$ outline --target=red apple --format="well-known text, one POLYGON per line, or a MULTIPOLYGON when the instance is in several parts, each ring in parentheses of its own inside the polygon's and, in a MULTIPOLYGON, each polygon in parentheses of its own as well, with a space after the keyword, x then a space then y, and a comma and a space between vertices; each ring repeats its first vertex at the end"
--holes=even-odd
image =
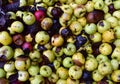
POLYGON ((42 21, 43 19, 44 17, 45 19, 45 12, 41 10, 37 10, 34 14, 35 17, 37 21, 42 21))

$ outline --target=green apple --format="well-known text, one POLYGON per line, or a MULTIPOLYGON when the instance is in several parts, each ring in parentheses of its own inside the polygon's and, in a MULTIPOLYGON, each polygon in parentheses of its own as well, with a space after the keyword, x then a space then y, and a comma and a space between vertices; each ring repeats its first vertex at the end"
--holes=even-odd
POLYGON ((118 21, 116 17, 112 16, 107 18, 106 17, 106 21, 108 21, 113 29, 115 27, 118 26, 118 21))
POLYGON ((24 51, 20 48, 15 48, 14 53, 14 58, 15 60, 18 56, 23 55, 24 55, 24 51))
POLYGON ((14 55, 13 49, 9 46, 2 46, 0 49, 0 57, 5 56, 6 61, 7 60, 10 60, 14 55))
POLYGON ((83 17, 86 13, 86 9, 84 5, 77 5, 77 6, 74 10, 74 15, 78 18, 79 18, 83 17))
POLYGON ((6 74, 6 77, 7 79, 12 75, 16 73, 15 71, 11 72, 7 72, 6 74))
POLYGON ((104 55, 110 55, 112 52, 112 46, 108 43, 102 43, 99 47, 99 52, 104 55))
POLYGON ((93 34, 97 31, 97 27, 96 24, 92 23, 88 24, 87 23, 84 29, 87 34, 93 34))
POLYGON ((6 76, 6 73, 4 69, 2 68, 0 68, 0 74, 1 72, 0 77, 1 78, 2 78, 6 76))
POLYGON ((107 56, 102 54, 98 54, 100 55, 97 55, 96 60, 99 62, 97 63, 101 63, 109 60, 107 56))
POLYGON ((69 76, 67 79, 67 84, 80 84, 79 80, 75 80, 70 78, 69 76))
POLYGON ((98 70, 94 70, 92 73, 92 77, 94 81, 98 81, 97 82, 102 80, 104 77, 104 75, 100 74, 98 70))
POLYGON ((80 22, 76 21, 73 21, 70 25, 69 29, 70 27, 70 29, 74 35, 79 35, 80 34, 82 30, 82 26, 81 26, 80 22))
POLYGON ((111 62, 111 64, 113 68, 113 70, 115 70, 119 69, 119 61, 116 59, 112 59, 111 62))
POLYGON ((114 70, 111 75, 112 80, 115 82, 120 82, 120 70, 114 70))
POLYGON ((35 16, 30 12, 28 12, 23 15, 23 21, 26 23, 24 24, 30 25, 34 24, 36 19, 35 20, 35 16))
POLYGON ((67 81, 64 79, 60 79, 55 83, 58 84, 67 84, 67 81))
POLYGON ((67 13, 71 15, 73 12, 73 10, 71 6, 66 4, 64 5, 62 5, 61 8, 65 14, 66 13, 67 13))
POLYGON ((107 61, 103 62, 98 65, 98 69, 99 73, 105 76, 106 75, 108 75, 112 73, 113 69, 111 62, 107 61))
POLYGON ((5 62, 4 69, 6 72, 13 72, 15 69, 15 65, 14 61, 10 61, 6 63, 5 62))
POLYGON ((63 67, 59 67, 56 72, 57 75, 58 73, 58 76, 62 79, 67 79, 69 75, 68 72, 68 70, 67 69, 63 67))
POLYGON ((47 32, 43 31, 40 31, 36 33, 35 38, 36 43, 41 44, 39 45, 43 45, 49 42, 50 38, 49 34, 47 32))
POLYGON ((28 69, 29 74, 32 76, 37 76, 35 75, 39 74, 39 66, 37 65, 31 65, 28 69))
POLYGON ((63 63, 62 63, 65 68, 71 68, 69 67, 73 66, 73 61, 71 57, 66 57, 63 59, 63 63))
POLYGON ((69 72, 67 73, 69 73, 69 77, 72 79, 75 79, 76 80, 81 78, 82 74, 82 68, 76 65, 73 65, 73 66, 69 68, 69 72))
POLYGON ((61 63, 60 61, 56 60, 54 60, 53 63, 54 67, 56 70, 60 67, 61 63))
POLYGON ((44 52, 43 50, 43 55, 46 56, 51 63, 54 61, 55 57, 55 56, 52 50, 45 50, 44 52))
POLYGON ((58 74, 57 74, 53 72, 49 78, 48 76, 48 80, 53 83, 56 83, 57 82, 59 78, 58 74))
POLYGON ((119 39, 120 37, 120 26, 116 26, 114 29, 115 37, 119 39))
POLYGON ((68 43, 67 45, 63 50, 65 54, 66 55, 71 56, 72 55, 76 52, 76 48, 74 44, 72 43, 68 43))
POLYGON ((90 59, 86 60, 85 65, 85 69, 89 71, 93 71, 94 70, 98 67, 98 63, 96 59, 94 58, 88 58, 90 59))
POLYGON ((115 39, 113 43, 115 46, 120 47, 120 39, 115 39))
POLYGON ((120 47, 116 47, 113 51, 111 57, 111 58, 116 59, 119 61, 120 61, 120 47))
POLYGON ((8 45, 12 43, 12 38, 7 31, 1 31, 0 34, 0 43, 4 45, 8 45))
POLYGON ((86 0, 75 0, 75 3, 78 4, 84 4, 88 1, 86 0))
POLYGON ((44 65, 40 67, 40 74, 44 77, 48 77, 52 74, 52 70, 51 67, 47 66, 48 65, 44 65))
POLYGON ((28 80, 30 80, 30 84, 45 84, 45 80, 43 76, 39 75, 36 75, 32 77, 28 80))
POLYGON ((42 59, 41 56, 40 52, 36 50, 34 50, 30 52, 29 55, 30 59, 33 61, 41 62, 42 59))
POLYGON ((101 33, 97 32, 93 33, 95 34, 90 35, 90 39, 91 39, 93 43, 94 41, 94 43, 102 41, 102 38, 101 33))
POLYGON ((31 62, 29 57, 24 57, 26 56, 22 57, 20 56, 16 58, 15 63, 15 68, 18 70, 27 70, 30 66, 31 62))
POLYGON ((26 71, 18 71, 18 80, 21 81, 25 82, 26 81, 29 79, 29 73, 26 71))
POLYGON ((18 21, 14 21, 11 25, 12 26, 8 27, 8 29, 10 32, 10 34, 20 33, 23 32, 24 28, 24 26, 22 22, 18 21))
POLYGON ((78 52, 76 53, 72 56, 72 58, 73 62, 77 65, 80 66, 84 65, 85 62, 85 58, 82 53, 78 52))
POLYGON ((64 52, 63 51, 63 47, 53 47, 52 50, 56 57, 58 57, 62 56, 64 52))
POLYGON ((102 20, 97 23, 97 28, 99 33, 102 33, 107 30, 110 29, 110 22, 109 22, 105 20, 102 20))

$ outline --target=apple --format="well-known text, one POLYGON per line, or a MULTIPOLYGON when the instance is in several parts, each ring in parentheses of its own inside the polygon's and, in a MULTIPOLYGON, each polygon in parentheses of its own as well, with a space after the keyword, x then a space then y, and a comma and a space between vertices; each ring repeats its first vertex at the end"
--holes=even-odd
POLYGON ((37 65, 31 65, 28 69, 29 74, 32 76, 37 76, 35 75, 39 74, 39 66, 37 65))
POLYGON ((13 49, 9 46, 3 46, 1 47, 0 48, 0 57, 3 57, 1 56, 5 57, 6 60, 10 60, 14 55, 13 49))
POLYGON ((52 50, 45 50, 44 52, 43 50, 43 55, 48 58, 48 59, 52 64, 53 60, 54 62, 55 56, 52 50))
POLYGON ((23 15, 23 20, 25 24, 30 25, 34 24, 35 22, 35 17, 33 13, 29 12, 28 12, 24 14, 23 15))
POLYGON ((16 58, 15 63, 15 68, 18 70, 27 70, 30 66, 30 62, 31 64, 30 59, 29 57, 21 56, 20 56, 16 58))
POLYGON ((67 81, 64 79, 60 79, 55 83, 58 84, 67 84, 67 81))
POLYGON ((36 75, 34 76, 29 79, 31 84, 45 84, 45 80, 43 76, 39 75, 36 75))
POLYGON ((71 68, 69 67, 73 66, 73 61, 71 57, 66 57, 63 59, 63 63, 62 63, 65 68, 71 68))
POLYGON ((63 48, 64 54, 69 56, 73 55, 76 51, 76 48, 74 44, 72 43, 68 43, 66 47, 63 48))
POLYGON ((0 68, 0 74, 1 72, 0 77, 1 78, 2 78, 6 76, 6 73, 4 69, 2 68, 0 68))
POLYGON ((28 80, 29 78, 29 73, 26 71, 18 71, 18 80, 24 82, 28 80))
POLYGON ((98 63, 96 59, 94 58, 88 58, 90 59, 86 60, 85 65, 85 69, 89 71, 93 71, 94 70, 98 67, 98 63))
POLYGON ((8 45, 12 43, 12 38, 8 32, 6 31, 1 31, 0 34, 0 43, 3 45, 8 45))
POLYGON ((37 21, 42 21, 44 19, 46 14, 45 13, 45 12, 41 10, 36 10, 38 11, 35 11, 34 15, 37 21))
POLYGON ((80 66, 84 65, 85 62, 85 58, 82 53, 78 52, 76 53, 72 56, 72 58, 73 62, 77 65, 80 66))
POLYGON ((74 65, 70 67, 68 72, 69 74, 69 76, 71 79, 75 79, 76 80, 81 78, 82 74, 82 68, 76 65, 74 65))
POLYGON ((57 75, 58 73, 58 76, 62 79, 67 79, 69 75, 68 72, 68 70, 67 69, 63 67, 59 67, 56 72, 57 75))
POLYGON ((52 70, 51 67, 47 66, 48 65, 44 65, 40 67, 40 74, 44 77, 48 77, 52 74, 52 70))
POLYGON ((14 59, 18 58, 17 57, 25 54, 23 50, 20 48, 15 48, 14 53, 14 59))
POLYGON ((6 63, 5 62, 4 69, 6 72, 13 72, 15 69, 15 65, 14 61, 10 61, 6 63))
POLYGON ((110 61, 106 61, 101 63, 98 65, 98 70, 100 74, 106 76, 104 75, 108 75, 112 73, 113 69, 112 65, 110 61))
POLYGON ((36 50, 34 50, 30 52, 29 55, 30 59, 33 61, 41 62, 42 59, 41 56, 40 52, 36 50))
POLYGON ((22 22, 18 21, 14 21, 11 25, 12 26, 8 27, 8 29, 10 32, 10 34, 20 33, 23 32, 24 28, 24 26, 22 22))
POLYGON ((56 83, 57 82, 59 78, 58 74, 57 74, 53 72, 49 78, 48 76, 48 80, 53 83, 56 83))

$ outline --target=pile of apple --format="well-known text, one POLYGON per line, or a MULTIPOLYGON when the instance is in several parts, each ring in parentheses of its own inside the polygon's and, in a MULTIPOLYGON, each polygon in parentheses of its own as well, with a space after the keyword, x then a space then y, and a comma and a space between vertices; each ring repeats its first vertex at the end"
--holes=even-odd
POLYGON ((0 84, 59 84, 120 84, 120 0, 1 0, 0 3, 0 84))

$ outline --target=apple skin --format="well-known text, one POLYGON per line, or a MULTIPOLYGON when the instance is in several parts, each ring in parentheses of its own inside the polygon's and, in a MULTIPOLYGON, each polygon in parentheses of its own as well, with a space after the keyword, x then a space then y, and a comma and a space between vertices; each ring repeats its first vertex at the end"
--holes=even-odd
POLYGON ((31 84, 45 84, 45 78, 44 80, 43 76, 39 75, 34 75, 36 76, 33 76, 29 79, 31 84))
POLYGON ((85 65, 85 69, 89 71, 93 71, 94 70, 98 67, 98 63, 96 59, 94 58, 88 58, 90 59, 86 60, 85 65))
POLYGON ((26 23, 24 24, 31 25, 35 23, 35 16, 30 12, 28 12, 23 15, 23 21, 26 23))
POLYGON ((0 34, 0 43, 4 45, 8 45, 12 43, 12 38, 8 32, 6 31, 1 31, 0 34))
POLYGON ((75 80, 70 78, 69 76, 67 79, 67 84, 80 84, 79 80, 75 80))
POLYGON ((112 73, 113 69, 112 65, 110 61, 107 61, 103 62, 98 65, 98 69, 99 73, 105 76, 106 75, 108 75, 112 73))
POLYGON ((16 48, 14 51, 14 58, 15 60, 18 56, 23 55, 24 55, 24 51, 20 48, 16 48))
POLYGON ((5 56, 5 60, 10 60, 14 55, 13 49, 9 46, 2 46, 0 49, 0 56, 5 56))
POLYGON ((114 60, 114 58, 118 60, 119 62, 120 60, 120 47, 116 47, 113 51, 111 56, 114 60))
POLYGON ((92 77, 94 81, 101 81, 104 77, 104 76, 100 74, 98 70, 97 69, 92 72, 92 77))
POLYGON ((41 56, 40 52, 36 50, 34 50, 30 52, 29 55, 29 56, 32 61, 41 62, 42 59, 41 56))
POLYGON ((111 75, 112 80, 115 82, 120 82, 120 70, 114 70, 112 74, 111 75))
POLYGON ((34 15, 37 21, 42 21, 45 17, 45 12, 41 10, 36 10, 38 11, 35 11, 34 15))
POLYGON ((76 48, 74 44, 73 43, 69 43, 68 42, 67 47, 63 48, 64 54, 69 56, 73 55, 76 51, 76 48))
POLYGON ((28 80, 29 78, 29 73, 26 71, 18 71, 18 79, 19 81, 23 81, 23 82, 28 80))
POLYGON ((48 65, 44 65, 40 67, 40 74, 44 77, 48 77, 52 74, 52 70, 51 67, 47 66, 48 65))
POLYGON ((29 74, 32 76, 37 76, 35 75, 39 74, 39 66, 37 65, 31 65, 28 69, 29 74))
POLYGON ((57 82, 59 78, 58 74, 57 74, 53 72, 49 78, 48 76, 48 80, 53 83, 56 83, 57 82))
POLYGON ((0 77, 1 78, 2 78, 6 76, 6 73, 4 69, 0 68, 0 74, 1 72, 0 77))
POLYGON ((14 61, 11 61, 7 62, 4 66, 4 70, 7 72, 13 72, 15 69, 15 65, 14 61))
POLYGON ((11 25, 12 26, 8 27, 8 29, 10 32, 10 34, 21 33, 23 32, 24 28, 24 26, 22 22, 18 21, 14 21, 11 25))
POLYGON ((68 70, 67 69, 63 67, 59 67, 56 72, 61 79, 67 79, 69 75, 68 72, 68 70))
POLYGON ((85 59, 82 53, 78 52, 79 53, 75 53, 72 57, 72 59, 73 61, 76 65, 81 66, 85 63, 85 59))
POLYGON ((71 57, 68 57, 64 58, 63 62, 63 66, 66 68, 71 68, 69 67, 73 66, 73 62, 71 57))
POLYGON ((67 81, 64 79, 60 79, 55 83, 58 84, 67 84, 67 81))
POLYGON ((30 66, 31 63, 30 58, 26 57, 17 57, 15 61, 15 68, 18 70, 27 70, 30 66))
POLYGON ((75 79, 76 80, 81 78, 82 74, 82 68, 76 65, 73 65, 73 66, 69 68, 69 72, 67 73, 69 73, 69 77, 72 79, 75 79))
POLYGON ((45 55, 52 64, 53 60, 54 62, 55 56, 52 50, 45 50, 43 53, 44 57, 45 55))

